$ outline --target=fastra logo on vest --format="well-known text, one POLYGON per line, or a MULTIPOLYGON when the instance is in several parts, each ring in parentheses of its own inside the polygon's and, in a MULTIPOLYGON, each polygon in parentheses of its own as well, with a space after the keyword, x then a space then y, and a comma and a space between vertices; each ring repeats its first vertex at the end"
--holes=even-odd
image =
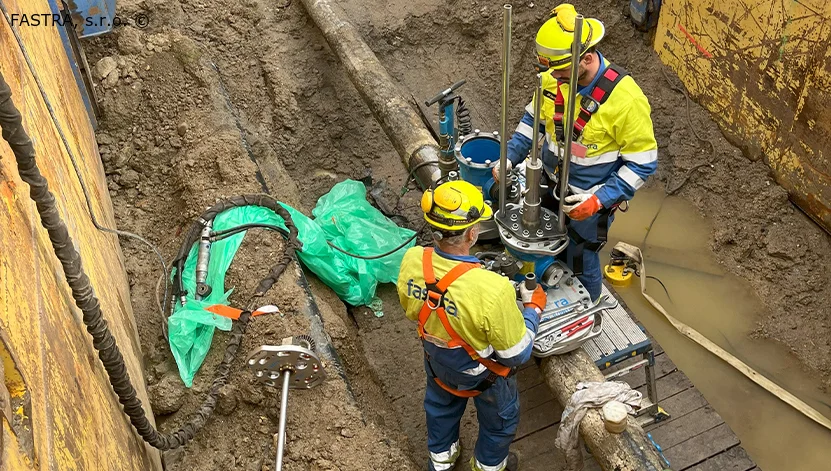
MULTIPOLYGON (((408 290, 407 292, 407 296, 424 302, 427 298, 428 289, 419 285, 414 282, 414 279, 409 279, 407 283, 408 290)), ((458 316, 458 311, 455 303, 446 296, 445 297, 445 310, 447 314, 454 316, 458 316)))

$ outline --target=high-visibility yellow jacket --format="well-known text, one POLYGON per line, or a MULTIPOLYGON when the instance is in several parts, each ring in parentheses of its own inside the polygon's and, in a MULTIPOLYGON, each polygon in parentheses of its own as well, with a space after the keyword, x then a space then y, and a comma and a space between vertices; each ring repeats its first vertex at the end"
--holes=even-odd
MULTIPOLYGON (((507 278, 483 269, 473 269, 462 275, 448 287, 445 297, 445 309, 451 326, 482 358, 489 358, 507 366, 518 366, 529 359, 540 319, 534 309, 527 308, 522 311, 517 303, 515 289, 507 278)), ((464 388, 464 379, 470 379, 467 385, 476 385, 489 371, 481 364, 470 357, 463 348, 447 348, 450 337, 435 314, 431 314, 426 323, 424 347, 437 374, 443 376, 441 370, 451 373, 456 372, 465 376, 455 382, 464 388)), ((423 248, 418 246, 409 249, 403 257, 397 283, 399 298, 408 318, 416 321, 426 298, 426 286, 422 266, 423 248)), ((439 279, 460 262, 480 263, 476 257, 450 255, 436 248, 432 258, 436 278, 439 279)))
MULTIPOLYGON (((631 199, 636 191, 657 168, 657 144, 655 139, 648 100, 631 76, 625 76, 616 86, 607 99, 592 116, 578 140, 587 147, 586 157, 571 156, 569 185, 573 193, 594 193, 606 209, 616 203, 631 199)), ((558 84, 557 80, 548 73, 542 75, 544 95, 541 105, 539 137, 545 133, 545 143, 542 149, 542 160, 547 174, 552 175, 557 167, 559 151, 555 136, 553 117, 558 84)), ((526 108, 525 114, 508 144, 508 157, 515 166, 526 158, 531 147, 533 134, 534 108, 532 100, 526 108)), ((589 95, 609 64, 598 52, 602 65, 593 83, 578 89, 575 119, 580 110, 579 102, 584 95, 589 95)), ((561 84, 561 91, 568 107, 568 84, 561 84)))

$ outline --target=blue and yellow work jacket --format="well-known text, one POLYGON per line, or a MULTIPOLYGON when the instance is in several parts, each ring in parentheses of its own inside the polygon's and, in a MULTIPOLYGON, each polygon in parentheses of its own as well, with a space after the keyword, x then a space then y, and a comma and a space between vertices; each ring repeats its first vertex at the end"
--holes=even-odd
MULTIPOLYGON (((529 360, 539 323, 539 316, 532 307, 521 310, 517 303, 515 288, 507 278, 481 268, 476 268, 463 274, 446 289, 445 308, 450 325, 481 357, 488 358, 508 367, 518 366, 529 360)), ((447 343, 450 339, 437 316, 433 312, 425 324, 424 348, 434 372, 440 378, 455 378, 454 385, 461 389, 470 389, 489 375, 487 368, 475 360, 462 348, 448 348, 447 343)), ((427 295, 422 263, 423 247, 417 246, 408 250, 403 257, 397 283, 399 298, 408 318, 416 322, 427 295)), ((461 262, 480 263, 476 257, 451 255, 436 249, 432 257, 435 276, 439 279, 461 262)))
MULTIPOLYGON (((650 115, 651 109, 647 98, 631 76, 626 76, 617 84, 608 98, 592 116, 582 133, 578 141, 587 147, 586 157, 572 156, 569 173, 569 187, 573 193, 594 193, 605 208, 632 198, 634 194, 657 169, 657 147, 650 115)), ((539 138, 545 135, 545 143, 542 148, 542 159, 545 170, 549 177, 554 178, 557 166, 559 152, 553 120, 555 105, 551 96, 557 96, 558 81, 548 73, 543 73, 542 78, 544 94, 541 105, 539 138)), ((534 106, 532 99, 508 145, 507 157, 515 166, 523 161, 531 150, 534 106)), ((599 52, 601 66, 593 82, 578 89, 575 119, 580 110, 579 101, 593 90, 609 64, 599 52)), ((568 84, 560 84, 561 90, 568 106, 568 84)))

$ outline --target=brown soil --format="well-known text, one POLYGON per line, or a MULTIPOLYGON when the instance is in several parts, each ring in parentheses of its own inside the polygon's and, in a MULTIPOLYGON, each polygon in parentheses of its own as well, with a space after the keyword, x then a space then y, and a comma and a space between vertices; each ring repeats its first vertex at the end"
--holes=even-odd
MULTIPOLYGON (((90 64, 112 56, 119 67, 96 87, 103 110, 98 139, 120 228, 146 235, 172 259, 187 225, 219 197, 265 190, 308 214, 318 197, 342 179, 372 177, 375 199, 387 207, 397 207, 415 224, 418 192, 397 198, 406 175, 397 155, 299 2, 159 0, 128 1, 119 4, 121 18, 143 11, 151 18, 149 28, 119 27, 115 33, 86 43, 90 64)), ((609 34, 600 51, 630 71, 650 99, 660 151, 658 182, 674 188, 692 166, 708 160, 713 165, 694 172, 678 194, 691 200, 714 225, 712 250, 730 271, 749 280, 770 310, 759 315, 759 334, 788 344, 802 361, 828 378, 831 371, 831 330, 827 307, 831 302, 831 280, 820 259, 831 252, 830 238, 788 202, 787 193, 774 183, 764 162, 749 160, 725 140, 707 112, 691 102, 689 117, 699 136, 714 143, 715 153, 690 132, 684 95, 672 90, 646 37, 634 30, 623 16, 621 1, 576 1, 583 13, 604 19, 609 34)), ((319 389, 290 395, 287 470, 415 469, 400 443, 408 443, 409 454, 418 465, 424 462, 423 413, 418 405, 423 379, 419 358, 397 359, 392 344, 414 341, 413 331, 403 322, 390 286, 380 290, 388 316, 380 319, 358 310, 351 319, 333 294, 312 277, 311 282, 329 334, 345 366, 349 384, 341 380, 334 364, 327 369, 332 379, 319 389)), ((461 91, 471 109, 475 128, 495 131, 499 124, 501 4, 481 1, 401 0, 339 1, 393 76, 419 100, 464 77, 469 81, 461 91)), ((254 384, 238 359, 216 417, 184 452, 168 457, 169 469, 271 469, 280 394, 254 384)), ((160 272, 156 259, 143 246, 125 239, 123 245, 151 393, 163 430, 180 425, 205 393, 227 336, 220 332, 192 390, 183 391, 164 338, 154 292, 160 272)), ((268 296, 285 314, 253 321, 241 352, 309 330, 301 301, 305 296, 290 269, 268 296)), ((510 121, 518 121, 530 93, 533 35, 548 7, 525 3, 514 6, 514 67, 510 121)), ((236 289, 232 301, 241 304, 283 246, 278 236, 252 233, 246 238, 225 284, 236 289)))

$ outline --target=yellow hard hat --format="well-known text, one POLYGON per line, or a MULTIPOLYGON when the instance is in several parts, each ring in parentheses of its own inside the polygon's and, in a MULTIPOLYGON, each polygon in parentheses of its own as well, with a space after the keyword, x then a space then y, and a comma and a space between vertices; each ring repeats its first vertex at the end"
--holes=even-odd
POLYGON ((480 221, 490 219, 493 214, 492 210, 484 201, 482 193, 473 185, 465 181, 450 181, 440 185, 434 190, 427 189, 422 196, 421 207, 424 212, 424 218, 431 226, 441 229, 452 231, 460 231, 474 225, 480 221))
MULTIPOLYGON (((577 13, 573 5, 565 3, 555 7, 552 11, 552 17, 544 23, 538 31, 536 38, 536 49, 540 64, 554 70, 566 69, 572 61, 571 50, 574 34, 574 29, 577 13)), ((599 20, 592 18, 585 18, 583 24, 581 33, 581 57, 589 48, 598 44, 605 34, 605 27, 599 20)))

